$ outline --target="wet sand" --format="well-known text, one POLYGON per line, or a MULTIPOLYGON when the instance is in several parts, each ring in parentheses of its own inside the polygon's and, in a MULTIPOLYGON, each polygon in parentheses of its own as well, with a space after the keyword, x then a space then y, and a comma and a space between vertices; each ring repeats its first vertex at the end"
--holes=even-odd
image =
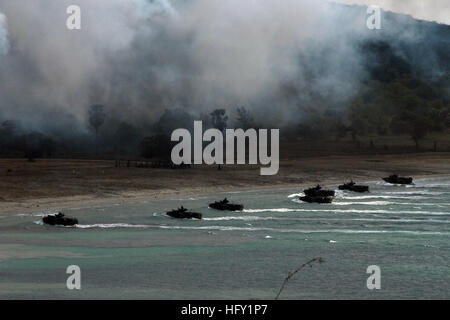
POLYGON ((358 181, 377 181, 382 177, 393 173, 415 177, 450 176, 450 153, 425 153, 394 155, 369 155, 306 157, 293 160, 281 160, 278 176, 260 176, 260 166, 234 165, 226 165, 219 171, 216 166, 195 166, 190 169, 161 169, 128 167, 116 168, 115 161, 39 159, 35 162, 29 162, 23 159, 0 159, 0 213, 49 212, 68 208, 119 203, 144 199, 164 199, 217 193, 299 186, 300 187, 319 184, 335 186, 351 179, 358 181))

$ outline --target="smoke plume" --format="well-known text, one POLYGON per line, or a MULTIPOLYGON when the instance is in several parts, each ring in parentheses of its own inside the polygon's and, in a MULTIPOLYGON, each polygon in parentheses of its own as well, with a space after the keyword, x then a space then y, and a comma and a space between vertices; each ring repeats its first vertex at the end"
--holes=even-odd
POLYGON ((196 114, 219 108, 232 110, 242 105, 252 110, 257 118, 283 122, 295 120, 299 105, 311 105, 317 95, 331 100, 338 109, 358 90, 358 83, 365 75, 363 68, 365 59, 357 49, 357 41, 367 36, 365 8, 353 10, 349 17, 348 7, 315 0, 226 0, 78 0, 76 4, 81 7, 82 30, 70 30, 66 29, 66 8, 74 2, 70 0, 49 1, 0 0, 0 8, 7 17, 10 45, 4 28, 5 18, 0 14, 0 54, 3 53, 0 77, 1 117, 19 119, 29 128, 52 131, 62 128, 85 128, 88 105, 99 103, 104 104, 110 117, 136 124, 156 120, 165 109, 181 108, 196 114))
POLYGON ((8 53, 9 47, 8 34, 6 26, 6 17, 0 11, 0 58, 8 53))

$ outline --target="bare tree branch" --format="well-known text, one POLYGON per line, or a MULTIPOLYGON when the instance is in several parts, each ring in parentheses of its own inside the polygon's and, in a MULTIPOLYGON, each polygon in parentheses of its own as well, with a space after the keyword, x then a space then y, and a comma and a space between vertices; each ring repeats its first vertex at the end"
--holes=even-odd
POLYGON ((318 263, 320 264, 324 262, 324 259, 320 257, 316 258, 315 258, 303 264, 292 272, 288 272, 288 274, 285 279, 276 297, 275 296, 275 300, 279 300, 278 299, 283 290, 285 286, 292 277, 297 273, 307 266, 312 267, 313 263, 318 263))

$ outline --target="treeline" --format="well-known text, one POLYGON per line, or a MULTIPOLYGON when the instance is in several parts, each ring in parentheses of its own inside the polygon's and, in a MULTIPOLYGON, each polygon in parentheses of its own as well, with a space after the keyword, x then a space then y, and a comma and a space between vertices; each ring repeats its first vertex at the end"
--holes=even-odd
POLYGON ((194 120, 202 120, 204 129, 215 127, 222 131, 228 128, 257 128, 261 127, 280 128, 281 138, 285 140, 294 141, 310 140, 319 142, 324 140, 337 141, 344 139, 353 141, 356 145, 367 137, 379 136, 408 135, 419 149, 421 140, 431 133, 438 132, 449 135, 450 125, 450 108, 446 88, 427 83, 409 74, 399 74, 392 82, 374 78, 361 85, 361 91, 350 100, 345 108, 330 108, 325 101, 318 100, 317 105, 299 109, 297 124, 286 124, 272 123, 267 119, 256 119, 255 113, 244 107, 237 107, 231 115, 224 109, 217 109, 205 114, 195 115, 181 109, 166 110, 157 121, 141 126, 113 119, 108 120, 107 107, 98 105, 90 107, 89 130, 85 133, 66 135, 54 135, 37 132, 28 132, 12 121, 6 120, 0 123, 0 157, 25 157, 31 160, 41 157, 66 158, 115 158, 119 157, 136 158, 151 158, 168 159, 173 143, 169 140, 173 130, 180 128, 192 129, 194 120))
MULTIPOLYGON (((125 121, 120 121, 109 116, 107 106, 97 104, 88 107, 87 131, 84 133, 80 132, 60 131, 53 134, 49 133, 45 134, 37 131, 28 131, 18 122, 7 120, 0 120, 0 157, 25 157, 32 161, 36 158, 118 158, 122 157, 135 158, 153 158, 168 159, 173 145, 170 139, 171 132, 181 127, 192 131, 194 120, 202 120, 204 129, 215 127, 222 131, 229 127, 228 116, 225 109, 217 109, 205 114, 201 114, 196 116, 181 109, 165 110, 156 122, 144 123, 139 126, 125 121)), ((236 109, 237 116, 234 122, 236 126, 244 128, 253 127, 254 123, 249 111, 243 107, 236 109)))
POLYGON ((21 157, 26 157, 30 159, 43 156, 48 157, 53 157, 56 146, 55 140, 50 137, 38 132, 21 133, 17 131, 17 127, 15 123, 11 121, 3 121, 0 125, 0 153, 2 156, 21 157))

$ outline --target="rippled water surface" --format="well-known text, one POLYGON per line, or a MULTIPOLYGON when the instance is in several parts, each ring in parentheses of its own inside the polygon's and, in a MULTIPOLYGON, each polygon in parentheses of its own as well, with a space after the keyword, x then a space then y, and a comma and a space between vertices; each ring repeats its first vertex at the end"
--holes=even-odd
POLYGON ((19 213, 0 216, 0 298, 25 298, 88 299, 92 298, 147 299, 273 299, 287 272, 315 257, 322 257, 326 262, 304 270, 289 282, 281 297, 287 299, 450 299, 450 179, 422 179, 413 186, 394 186, 379 182, 370 183, 371 192, 363 194, 339 191, 333 204, 307 204, 298 200, 301 190, 288 189, 220 194, 215 196, 137 202, 133 204, 74 208, 64 212, 69 216, 76 216, 81 223, 76 227, 48 227, 39 222, 44 213, 25 214, 19 213), (187 221, 168 218, 163 212, 181 205, 202 213, 204 221, 187 221), (244 212, 220 212, 208 208, 207 203, 226 197, 245 206, 244 212), (71 291, 66 288, 66 268, 70 265, 79 265, 82 271, 82 289, 71 291), (371 291, 366 288, 367 268, 370 264, 381 267, 381 290, 371 291))

